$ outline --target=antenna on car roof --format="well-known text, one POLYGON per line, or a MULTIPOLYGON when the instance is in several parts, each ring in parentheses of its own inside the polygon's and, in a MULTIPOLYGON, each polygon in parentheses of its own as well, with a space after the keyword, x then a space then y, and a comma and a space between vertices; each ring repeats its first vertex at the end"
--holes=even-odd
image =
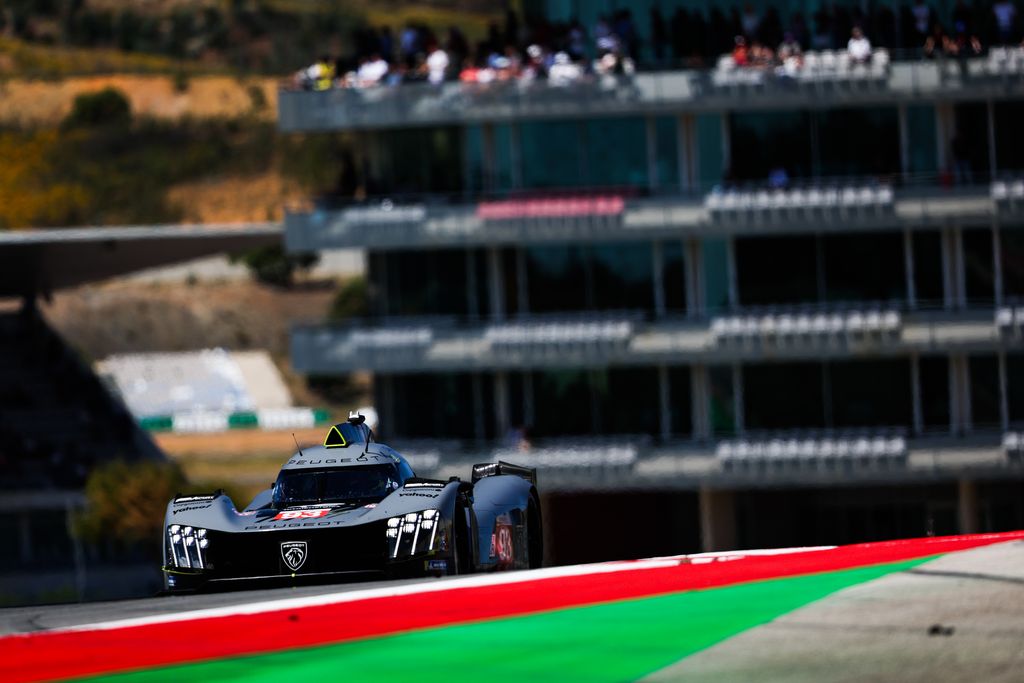
POLYGON ((294 441, 300 457, 304 457, 304 456, 296 438, 294 432, 292 434, 293 438, 293 442, 294 441))

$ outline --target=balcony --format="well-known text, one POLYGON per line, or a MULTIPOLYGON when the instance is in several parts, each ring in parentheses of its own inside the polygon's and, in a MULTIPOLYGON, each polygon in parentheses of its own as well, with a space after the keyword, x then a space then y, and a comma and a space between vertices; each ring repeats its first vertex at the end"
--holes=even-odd
POLYGON ((1022 438, 1018 432, 985 432, 966 437, 935 435, 908 437, 903 429, 866 428, 846 431, 785 432, 706 442, 687 440, 657 442, 645 435, 574 439, 568 438, 548 439, 525 450, 511 449, 500 445, 420 442, 397 438, 392 444, 407 456, 418 475, 444 479, 462 475, 475 463, 502 460, 537 468, 546 492, 600 491, 608 488, 642 490, 691 490, 706 486, 758 488, 800 484, 837 485, 955 480, 960 477, 1017 478, 1024 476, 1024 459, 1020 458, 1022 438))
POLYGON ((306 212, 287 212, 285 220, 285 239, 288 250, 301 251, 340 248, 366 249, 522 245, 580 241, 612 241, 672 239, 688 236, 788 234, 937 227, 969 223, 988 225, 997 217, 1002 221, 1024 221, 1024 189, 1018 197, 1017 183, 950 187, 931 186, 896 189, 875 183, 847 181, 816 181, 786 191, 759 189, 715 190, 705 195, 669 194, 640 197, 617 192, 541 199, 519 194, 496 200, 469 201, 463 196, 432 196, 401 201, 382 199, 340 208, 322 207, 306 212))
MULTIPOLYGON (((337 89, 317 92, 282 90, 278 98, 279 127, 286 132, 370 129, 503 122, 533 119, 712 112, 751 107, 766 109, 829 108, 840 106, 871 106, 928 101, 992 100, 1015 99, 1024 96, 1024 73, 1016 52, 993 49, 988 56, 964 60, 894 61, 860 71, 828 68, 830 55, 816 56, 816 68, 781 77, 770 71, 735 70, 744 77, 738 79, 723 68, 598 77, 564 86, 551 85, 544 81, 508 81, 485 84, 446 83, 439 87, 425 84, 359 89, 337 89)), ((838 65, 842 54, 830 56, 838 65)))
MULTIPOLYGON (((292 330, 291 347, 293 368, 303 373, 324 374, 366 371, 387 373, 514 370, 749 361, 814 359, 904 355, 913 352, 987 352, 1019 347, 1020 326, 1011 310, 1008 324, 1005 309, 975 309, 960 311, 907 311, 885 306, 852 306, 841 308, 768 309, 701 319, 679 316, 647 321, 641 313, 596 313, 554 316, 537 316, 500 321, 445 318, 391 319, 340 326, 321 324, 300 326, 292 330)), ((1024 308, 1017 314, 1024 320, 1024 308)))

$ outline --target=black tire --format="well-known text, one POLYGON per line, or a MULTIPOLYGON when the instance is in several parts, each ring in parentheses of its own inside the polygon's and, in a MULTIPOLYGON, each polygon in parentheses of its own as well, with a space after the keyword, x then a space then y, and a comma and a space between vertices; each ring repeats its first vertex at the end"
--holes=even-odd
POLYGON ((544 545, 543 540, 543 526, 539 502, 532 497, 527 509, 527 545, 528 565, 530 569, 540 568, 543 564, 544 545))

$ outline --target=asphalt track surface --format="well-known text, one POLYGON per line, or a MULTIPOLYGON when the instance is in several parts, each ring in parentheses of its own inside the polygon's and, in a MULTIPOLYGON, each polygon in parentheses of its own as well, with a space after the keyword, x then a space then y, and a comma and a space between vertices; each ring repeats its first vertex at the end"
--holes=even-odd
POLYGON ((457 577, 324 584, 244 590, 225 590, 192 594, 158 596, 147 598, 90 603, 35 606, 0 609, 0 636, 77 627, 95 623, 173 614, 205 609, 248 605, 290 598, 302 598, 330 594, 341 594, 380 588, 392 588, 409 585, 443 582, 457 577))

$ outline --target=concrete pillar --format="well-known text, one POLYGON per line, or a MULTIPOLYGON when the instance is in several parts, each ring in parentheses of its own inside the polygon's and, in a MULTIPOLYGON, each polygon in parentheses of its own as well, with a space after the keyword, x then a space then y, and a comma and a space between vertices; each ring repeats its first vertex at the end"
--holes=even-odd
POLYGON ((474 406, 473 410, 474 424, 474 436, 477 441, 483 441, 486 435, 485 428, 485 422, 482 379, 480 373, 474 372, 471 378, 471 388, 474 406))
POLYGON ((963 246, 962 231, 961 227, 955 227, 952 232, 953 262, 956 287, 955 291, 957 307, 960 309, 966 308, 967 303, 965 258, 963 246))
POLYGON ((525 253, 521 247, 516 249, 515 255, 516 261, 517 303, 519 315, 525 315, 529 313, 529 308, 526 261, 525 253))
POLYGON ((714 490, 707 487, 702 487, 699 492, 699 500, 701 531, 701 541, 702 551, 707 552, 730 550, 735 549, 737 544, 737 538, 735 504, 735 497, 732 491, 724 490, 714 490))
POLYGON ((467 308, 469 318, 476 319, 480 317, 480 304, 478 297, 477 277, 476 260, 472 249, 468 248, 465 250, 466 270, 467 308))
POLYGON ((993 178, 997 175, 997 150, 995 124, 994 109, 994 104, 992 98, 986 101, 987 127, 987 141, 989 161, 989 167, 990 177, 993 178))
POLYGON ((509 123, 510 133, 510 143, 511 181, 513 188, 522 188, 524 183, 523 176, 523 167, 521 137, 518 123, 509 123))
POLYGON ((903 241, 905 272, 905 280, 906 298, 909 310, 916 309, 915 265, 913 255, 913 237, 911 229, 905 229, 903 235, 903 241))
POLYGON ((497 186, 497 171, 494 123, 482 123, 482 159, 483 167, 482 172, 483 176, 482 180, 483 190, 486 192, 491 192, 495 190, 497 186))
POLYGON ((955 113, 952 103, 939 103, 935 105, 936 127, 936 156, 938 168, 944 170, 949 168, 949 154, 951 142, 955 132, 955 113))
POLYGON ((495 373, 493 387, 494 393, 495 421, 497 432, 499 438, 504 437, 510 428, 510 416, 508 398, 507 373, 500 371, 495 373))
POLYGON ((980 518, 976 482, 968 479, 961 479, 958 483, 958 515, 959 533, 964 534, 978 533, 980 529, 980 518))
POLYGON ((999 226, 997 222, 992 228, 993 250, 993 269, 994 291, 995 306, 1002 306, 1004 299, 1003 292, 1004 288, 1003 277, 1001 234, 999 226))
POLYGON ((693 120, 692 115, 679 115, 676 121, 676 156, 679 179, 679 189, 686 194, 695 184, 695 160, 692 139, 693 120))
POLYGON ((686 316, 695 317, 698 313, 699 309, 698 300, 698 285, 695 277, 696 269, 696 260, 694 256, 693 239, 683 240, 682 246, 683 250, 685 290, 686 316))
POLYGON ((709 392, 707 367, 702 365, 693 365, 690 373, 691 385, 691 413, 693 436, 696 440, 708 440, 711 436, 711 430, 709 404, 710 399, 709 392))
POLYGON ((922 399, 921 394, 919 356, 917 353, 912 353, 910 357, 911 373, 912 406, 913 414, 913 430, 915 434, 920 434, 924 431, 922 399))
POLYGON ((738 279, 735 252, 735 238, 731 236, 727 238, 727 265, 728 287, 728 298, 730 308, 734 310, 738 308, 740 304, 738 286, 738 279))
POLYGON ((653 191, 659 187, 660 183, 657 154, 658 146, 656 120, 654 116, 646 116, 645 121, 646 162, 647 172, 647 184, 649 189, 653 191))
POLYGON ((670 438, 672 433, 671 418, 671 400, 668 370, 666 366, 660 365, 658 369, 659 397, 659 418, 660 434, 662 439, 666 440, 670 438))
POLYGON ((898 115, 898 125, 901 173, 905 182, 908 178, 910 173, 910 148, 906 104, 900 104, 897 109, 898 115))
POLYGON ((666 314, 665 293, 662 250, 662 243, 656 240, 652 245, 652 261, 654 308, 656 317, 661 317, 666 314))
POLYGON ((491 317, 499 322, 505 318, 505 300, 503 266, 500 251, 495 247, 489 247, 487 251, 487 266, 489 287, 490 311, 491 317))
POLYGON ((742 367, 740 363, 733 363, 732 368, 733 400, 734 420, 735 434, 740 435, 744 434, 745 430, 744 400, 742 367))
POLYGON ((999 390, 1001 427, 1003 431, 1009 430, 1010 422, 1009 416, 1008 393, 1007 363, 1005 351, 999 351, 998 356, 999 390))

